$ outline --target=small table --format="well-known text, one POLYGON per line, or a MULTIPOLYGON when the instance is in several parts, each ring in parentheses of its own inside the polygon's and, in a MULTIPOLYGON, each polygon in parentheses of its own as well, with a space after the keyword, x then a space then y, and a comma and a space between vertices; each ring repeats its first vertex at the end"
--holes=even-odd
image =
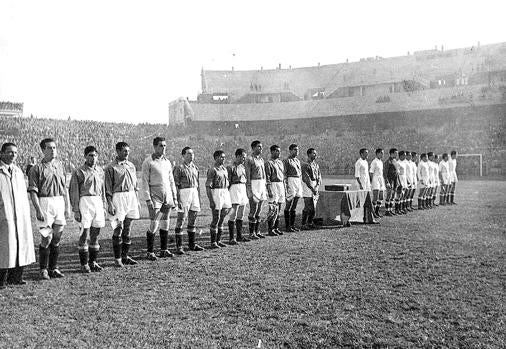
POLYGON ((323 225, 336 225, 339 221, 342 225, 347 226, 349 222, 354 222, 368 224, 377 224, 373 216, 373 208, 370 191, 361 190, 355 190, 353 191, 320 191, 316 209, 316 213, 315 218, 322 219, 323 225))

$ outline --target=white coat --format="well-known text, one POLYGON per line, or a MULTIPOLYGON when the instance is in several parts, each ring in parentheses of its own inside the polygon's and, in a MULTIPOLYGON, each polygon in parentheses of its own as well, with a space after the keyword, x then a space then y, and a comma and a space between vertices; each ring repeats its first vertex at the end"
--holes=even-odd
POLYGON ((35 262, 35 256, 29 204, 26 184, 23 172, 18 166, 12 164, 12 177, 8 170, 8 166, 2 161, 0 161, 0 268, 4 269, 16 267, 16 258, 19 258, 19 266, 25 266, 35 262))

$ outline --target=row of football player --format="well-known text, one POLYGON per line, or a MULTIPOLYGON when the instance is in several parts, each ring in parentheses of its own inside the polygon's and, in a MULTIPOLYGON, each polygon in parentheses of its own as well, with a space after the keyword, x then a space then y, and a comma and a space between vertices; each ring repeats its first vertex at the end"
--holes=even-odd
MULTIPOLYGON (((135 167, 128 159, 130 148, 124 141, 116 144, 117 157, 103 169, 97 165, 98 153, 94 146, 85 147, 85 163, 72 173, 69 189, 67 191, 63 166, 57 157, 57 146, 54 139, 48 138, 39 142, 44 158, 29 170, 27 189, 21 169, 15 165, 17 146, 10 142, 2 146, 2 162, 0 168, 3 198, 11 201, 3 213, 9 218, 2 244, 2 256, 0 260, 1 282, 22 283, 23 267, 35 261, 29 206, 26 191, 30 194, 41 238, 39 253, 40 274, 42 279, 59 278, 64 276, 57 266, 62 233, 67 220, 73 215, 80 226, 79 251, 81 270, 85 273, 102 271, 102 267, 97 263, 100 231, 105 225, 105 209, 108 213, 113 230, 112 243, 115 263, 118 267, 137 263, 129 254, 131 242, 130 233, 133 221, 140 218, 140 201, 145 200, 150 216, 150 224, 146 232, 147 260, 174 256, 167 248, 170 210, 178 210, 175 230, 176 254, 183 254, 183 224, 187 221, 188 246, 193 252, 204 249, 195 243, 195 222, 201 207, 199 172, 194 162, 194 152, 189 146, 182 149, 182 163, 173 169, 170 160, 165 157, 166 141, 162 136, 153 140, 154 153, 142 165, 142 182, 138 185, 135 167), (158 230, 160 238, 160 252, 157 257, 154 252, 154 236, 158 230)), ((289 148, 289 157, 283 161, 279 158, 281 149, 277 145, 270 146, 271 158, 265 164, 262 157, 263 147, 259 140, 251 144, 251 156, 243 149, 236 149, 234 162, 229 167, 224 167, 225 153, 220 150, 213 153, 215 164, 207 171, 206 192, 212 212, 210 231, 212 249, 227 246, 221 241, 226 217, 230 213, 228 220, 229 244, 265 238, 260 229, 260 213, 264 202, 269 202, 268 235, 275 236, 284 234, 279 228, 281 206, 285 203, 284 214, 286 232, 295 232, 295 212, 299 199, 304 198, 302 225, 305 229, 312 229, 321 175, 316 161, 317 153, 313 148, 307 150, 308 162, 303 164, 298 160, 299 148, 293 143, 289 148), (246 204, 250 206, 248 218, 249 234, 243 234, 243 219, 246 204)))
POLYGON ((390 149, 388 159, 383 163, 384 149, 378 148, 375 152, 375 157, 369 168, 367 160, 369 154, 367 149, 360 149, 360 157, 355 164, 355 176, 357 189, 372 190, 373 194, 374 217, 380 217, 380 208, 384 199, 387 216, 406 213, 413 210, 413 199, 418 188, 418 210, 431 208, 438 205, 436 201, 438 189, 440 205, 455 204, 454 198, 456 185, 458 181, 456 170, 457 151, 452 150, 449 156, 446 152, 440 157, 432 152, 422 153, 419 158, 417 152, 399 151, 395 148, 390 149))

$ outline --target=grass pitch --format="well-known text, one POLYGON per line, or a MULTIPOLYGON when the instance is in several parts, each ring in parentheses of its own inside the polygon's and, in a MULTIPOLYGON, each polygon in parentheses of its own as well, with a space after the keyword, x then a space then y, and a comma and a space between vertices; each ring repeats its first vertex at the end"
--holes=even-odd
MULTIPOLYGON (((111 228, 103 229, 100 262, 106 269, 101 273, 83 275, 78 272, 77 229, 73 222, 65 231, 60 267, 67 277, 57 280, 39 282, 37 265, 30 266, 26 273, 28 286, 12 286, 0 292, 0 347, 82 347, 259 348, 419 347, 506 348, 505 269, 506 235, 505 202, 506 182, 464 181, 458 185, 457 205, 410 213, 404 216, 383 218, 380 225, 357 225, 347 228, 294 233, 216 250, 208 250, 168 260, 144 261, 146 220, 133 223, 133 255, 140 258, 139 266, 116 269, 112 267, 111 228)), ((198 222, 204 231, 200 242, 208 246, 209 211, 204 211, 198 222)))

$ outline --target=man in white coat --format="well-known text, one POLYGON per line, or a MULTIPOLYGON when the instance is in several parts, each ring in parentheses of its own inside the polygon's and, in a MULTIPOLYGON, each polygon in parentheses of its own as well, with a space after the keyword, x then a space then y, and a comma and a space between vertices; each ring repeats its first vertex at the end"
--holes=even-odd
POLYGON ((6 223, 0 225, 0 289, 5 287, 7 280, 13 284, 26 284, 22 277, 24 265, 25 266, 35 262, 35 256, 33 238, 30 216, 30 210, 26 185, 23 172, 15 163, 17 156, 17 146, 13 143, 4 143, 0 150, 0 220, 6 223))

